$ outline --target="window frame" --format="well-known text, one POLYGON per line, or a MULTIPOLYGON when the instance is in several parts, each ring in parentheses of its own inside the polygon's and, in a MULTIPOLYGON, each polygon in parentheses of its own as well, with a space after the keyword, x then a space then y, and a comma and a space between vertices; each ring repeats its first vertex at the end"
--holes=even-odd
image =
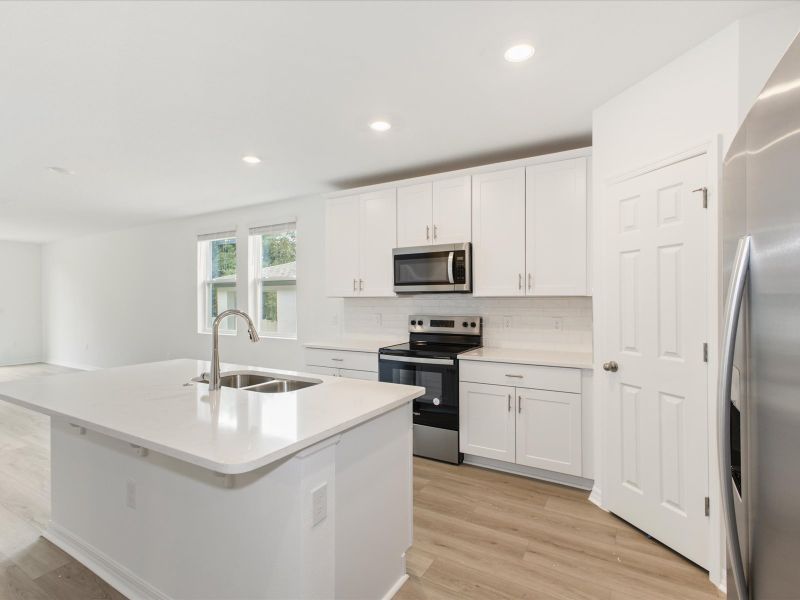
MULTIPOLYGON (((197 265, 197 292, 198 298, 197 325, 199 334, 212 334, 211 308, 210 303, 212 287, 215 284, 229 284, 236 293, 236 304, 234 308, 238 308, 240 304, 240 299, 238 291, 239 273, 239 241, 236 229, 232 229, 212 233, 198 234, 196 241, 197 265), (236 273, 232 276, 228 275, 215 278, 211 277, 212 263, 212 242, 221 240, 233 240, 236 247, 236 273)), ((220 335, 236 336, 238 332, 238 320, 234 318, 230 320, 233 324, 232 328, 226 328, 224 321, 218 330, 220 335)))
POLYGON ((297 243, 295 247, 295 260, 296 268, 293 288, 295 293, 295 328, 293 333, 289 334, 280 332, 264 331, 262 326, 263 320, 262 308, 263 300, 264 281, 262 276, 263 244, 263 236, 268 233, 265 229, 287 226, 287 231, 294 231, 296 237, 298 233, 298 221, 296 217, 283 217, 249 228, 248 233, 249 274, 248 283, 249 311, 256 323, 260 337, 272 339, 297 340, 299 335, 299 313, 297 302, 299 295, 297 267, 297 243))

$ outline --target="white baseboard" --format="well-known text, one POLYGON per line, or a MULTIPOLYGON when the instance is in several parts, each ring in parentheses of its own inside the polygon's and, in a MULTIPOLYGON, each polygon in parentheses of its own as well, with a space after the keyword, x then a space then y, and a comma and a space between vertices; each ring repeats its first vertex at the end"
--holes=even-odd
POLYGON ((96 366, 91 365, 87 365, 54 359, 45 359, 43 362, 46 364, 68 368, 73 369, 87 371, 94 371, 102 369, 96 366))
POLYGON ((468 464, 532 478, 586 490, 591 490, 593 487, 593 480, 571 475, 559 473, 498 460, 479 457, 474 455, 464 454, 464 463, 468 464))
POLYGON ((603 506, 602 501, 602 493, 600 488, 596 486, 593 486, 589 497, 589 501, 596 505, 598 507, 607 512, 607 509, 603 506))
POLYGON ((409 574, 405 574, 399 578, 397 582, 390 588, 384 596, 382 600, 391 600, 399 591, 405 583, 409 578, 409 574))
POLYGON ((172 600, 171 597, 154 587, 123 566, 56 523, 50 522, 48 528, 42 532, 42 536, 78 561, 122 594, 132 600, 172 600))

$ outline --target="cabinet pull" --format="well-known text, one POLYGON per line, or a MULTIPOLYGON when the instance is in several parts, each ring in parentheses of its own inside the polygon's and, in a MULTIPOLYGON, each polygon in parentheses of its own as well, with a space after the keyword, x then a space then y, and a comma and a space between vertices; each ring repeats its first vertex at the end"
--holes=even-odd
POLYGON ((433 230, 433 238, 435 241, 438 237, 438 226, 436 225, 434 225, 433 230))
POLYGON ((530 273, 528 273, 527 278, 527 284, 528 290, 531 290, 532 288, 532 277, 530 273))
POLYGON ((345 360, 342 358, 331 358, 332 361, 338 362, 342 362, 345 360))
POLYGON ((518 397, 518 413, 521 414, 522 410, 522 399, 521 395, 519 396, 518 397))
POLYGON ((522 379, 523 377, 523 375, 517 374, 505 374, 506 377, 513 378, 517 378, 522 379))
POLYGON ((521 290, 522 290, 522 275, 520 272, 518 275, 518 289, 521 290))
POLYGON ((353 281, 353 290, 354 292, 357 291, 357 279, 354 278, 353 281))
POLYGON ((428 225, 426 225, 426 240, 430 240, 430 226, 428 225))
POLYGON ((359 291, 363 291, 363 279, 359 279, 359 291))
POLYGON ((508 394, 508 404, 507 406, 508 412, 511 412, 511 394, 508 394))

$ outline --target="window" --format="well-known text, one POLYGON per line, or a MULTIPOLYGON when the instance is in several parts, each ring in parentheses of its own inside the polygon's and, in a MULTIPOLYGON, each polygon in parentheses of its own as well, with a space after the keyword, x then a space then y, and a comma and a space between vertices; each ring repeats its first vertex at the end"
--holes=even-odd
MULTIPOLYGON (((235 231, 201 235, 198 239, 198 262, 199 284, 198 296, 199 330, 203 332, 209 332, 217 315, 228 309, 237 308, 236 276, 237 268, 237 244, 235 231)), ((231 317, 224 320, 220 327, 220 333, 236 333, 235 317, 231 317)))
POLYGON ((285 223, 250 229, 251 264, 251 277, 254 301, 251 310, 258 321, 260 334, 267 336, 295 338, 297 330, 296 222, 285 223))

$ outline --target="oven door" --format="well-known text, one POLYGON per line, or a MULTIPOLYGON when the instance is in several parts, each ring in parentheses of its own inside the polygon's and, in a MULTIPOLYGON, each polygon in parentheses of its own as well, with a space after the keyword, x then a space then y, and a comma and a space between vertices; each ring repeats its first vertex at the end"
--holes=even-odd
POLYGON ((432 358, 381 354, 379 362, 379 380, 385 382, 425 387, 425 394, 413 401, 413 420, 414 424, 458 431, 458 369, 456 360, 449 358, 432 358))

